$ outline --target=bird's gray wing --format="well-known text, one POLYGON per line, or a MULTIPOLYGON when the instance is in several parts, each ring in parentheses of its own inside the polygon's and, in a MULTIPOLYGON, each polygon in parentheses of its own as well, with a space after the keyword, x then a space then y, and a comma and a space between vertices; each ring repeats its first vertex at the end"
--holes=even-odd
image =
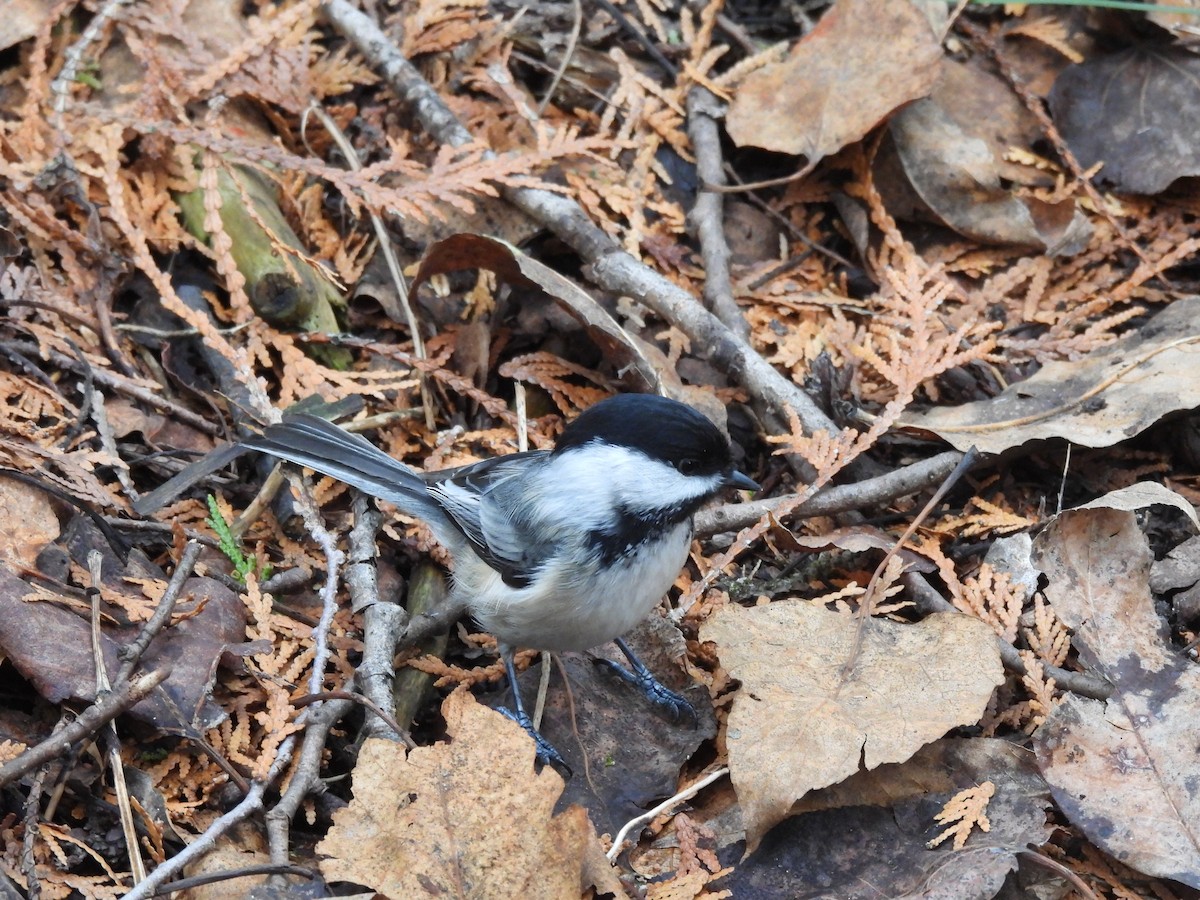
POLYGON ((540 566, 556 545, 555 535, 549 537, 530 526, 529 517, 520 513, 528 507, 524 491, 528 484, 527 473, 549 454, 544 451, 532 451, 486 460, 454 471, 430 486, 430 492, 466 537, 482 560, 498 572, 506 584, 515 587, 527 586, 540 566))

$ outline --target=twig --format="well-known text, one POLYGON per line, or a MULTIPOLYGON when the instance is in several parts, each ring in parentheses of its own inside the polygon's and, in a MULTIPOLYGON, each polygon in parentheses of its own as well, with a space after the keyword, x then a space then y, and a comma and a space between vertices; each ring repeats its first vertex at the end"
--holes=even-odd
POLYGON ((35 768, 68 752, 74 744, 92 735, 106 723, 138 703, 163 682, 170 675, 170 669, 164 668, 146 674, 123 686, 119 685, 108 695, 100 699, 59 732, 24 752, 19 756, 0 767, 0 787, 5 786, 35 768))
MULTIPOLYGON (((419 621, 423 613, 438 610, 447 604, 448 589, 444 575, 432 562, 422 561, 412 571, 408 587, 406 606, 411 621, 419 621)), ((426 702, 433 688, 434 677, 409 665, 396 673, 393 685, 394 704, 396 720, 405 726, 412 722, 426 702)), ((418 652, 441 659, 445 657, 449 639, 449 624, 425 638, 412 642, 404 640, 405 649, 412 647, 418 652)))
MULTIPOLYGON (((368 213, 381 252, 396 290, 399 307, 409 329, 414 349, 414 355, 419 359, 427 359, 425 344, 408 293, 407 285, 389 235, 382 220, 375 212, 368 209, 368 213)), ((310 113, 316 116, 338 147, 351 171, 358 172, 363 168, 355 149, 332 118, 318 102, 312 101, 305 112, 306 116, 310 113)), ((418 375, 426 426, 431 431, 435 431, 434 402, 427 377, 423 372, 418 375)), ((396 319, 394 306, 388 301, 384 305, 391 318, 396 319)))
MULTIPOLYGON (((40 882, 37 876, 36 855, 36 846, 37 838, 40 833, 40 807, 47 767, 42 765, 35 776, 25 801, 24 832, 22 843, 21 868, 26 880, 27 900, 40 900, 40 882)), ((55 727, 55 731, 61 729, 63 720, 61 718, 55 727)))
POLYGON ((336 691, 328 691, 315 695, 307 695, 300 697, 293 701, 293 705, 298 708, 331 700, 347 701, 360 706, 372 713, 375 717, 383 720, 391 733, 398 735, 396 742, 401 743, 408 749, 415 749, 417 745, 408 734, 398 723, 395 717, 362 694, 352 690, 340 690, 336 691))
POLYGON ((871 620, 879 586, 892 559, 898 555, 908 541, 949 491, 977 460, 979 455, 977 450, 973 445, 960 459, 954 468, 887 552, 875 569, 864 591, 857 613, 857 622, 853 640, 837 681, 839 688, 849 683, 851 674, 857 665, 865 637, 867 625, 871 620))
MULTIPOLYGON (((146 877, 146 871, 139 844, 120 751, 120 744, 114 721, 110 720, 101 729, 101 743, 104 744, 113 781, 113 786, 133 882, 138 883, 146 877)), ((98 550, 91 550, 87 558, 91 582, 87 590, 91 608, 91 636, 96 677, 95 692, 97 698, 112 692, 106 668, 101 642, 100 609, 103 555, 98 550)))
POLYGON ((156 636, 168 622, 186 581, 191 575, 203 546, 197 541, 189 541, 185 548, 163 595, 150 619, 143 625, 135 639, 120 650, 122 664, 116 679, 118 683, 127 681, 132 675, 149 645, 156 636))
POLYGON ((705 279, 703 294, 706 305, 732 332, 744 338, 749 336, 749 327, 734 298, 730 272, 730 251, 724 230, 724 203, 722 195, 709 189, 708 185, 722 186, 726 184, 717 120, 722 112, 719 99, 703 86, 695 86, 687 94, 688 133, 697 161, 697 172, 703 184, 698 191, 687 221, 689 230, 699 242, 704 265, 705 279))
POLYGON ((311 710, 313 714, 307 720, 299 757, 289 780, 288 787, 279 801, 266 815, 266 822, 271 862, 276 865, 285 865, 288 861, 290 823, 304 798, 320 783, 319 771, 327 737, 331 727, 354 707, 353 701, 340 699, 323 701, 311 710))
POLYGON ((678 68, 665 57, 655 44, 636 23, 631 20, 617 7, 609 0, 592 0, 613 18, 624 31, 636 40, 659 67, 675 81, 679 74, 678 68))
MULTIPOLYGON (((1058 687, 1076 694, 1094 699, 1105 700, 1113 693, 1113 686, 1106 681, 1084 673, 1067 670, 1043 661, 1043 666, 1046 676, 1053 679, 1058 687)), ((901 577, 922 612, 961 612, 947 600, 919 573, 909 571, 901 577)), ((1018 650, 998 635, 996 639, 1002 663, 1009 671, 1024 675, 1027 670, 1018 650)))
MULTIPOLYGON (((898 498, 913 494, 941 481, 952 471, 962 457, 958 451, 948 451, 931 458, 861 482, 827 488, 792 509, 786 518, 823 516, 859 509, 878 507, 898 498)), ((696 533, 702 536, 744 528, 755 523, 765 514, 787 505, 793 500, 793 494, 760 500, 737 503, 700 511, 695 518, 696 533)))
POLYGON ((560 63, 545 93, 536 110, 538 117, 542 117, 569 66, 577 47, 581 30, 583 14, 581 0, 572 0, 573 23, 571 32, 560 63))
MULTIPOLYGON (((296 504, 309 533, 321 548, 326 560, 326 579, 321 591, 322 613, 317 625, 313 631, 314 646, 312 669, 309 679, 309 693, 320 693, 324 688, 324 671, 329 656, 328 635, 337 607, 337 592, 340 568, 345 558, 344 552, 337 548, 334 536, 324 525, 310 491, 302 487, 297 493, 299 498, 296 504)), ((302 476, 292 476, 298 479, 302 476)))
POLYGON ((260 864, 225 870, 185 878, 165 884, 156 889, 151 896, 159 896, 171 893, 189 891, 198 887, 241 878, 262 875, 287 875, 303 877, 311 881, 319 875, 311 868, 288 864, 283 865, 267 864, 260 864))
MULTIPOLYGON (((502 187, 505 197, 573 248, 586 261, 591 276, 603 289, 630 297, 650 308, 690 337, 694 346, 707 349, 709 359, 732 376, 761 401, 779 411, 794 410, 807 431, 837 431, 836 426, 798 386, 775 369, 744 340, 728 331, 717 317, 705 310, 691 294, 623 251, 614 239, 593 223, 581 207, 572 200, 544 189, 502 187)), ((376 24, 346 0, 329 0, 321 6, 324 16, 351 41, 380 72, 420 124, 435 140, 456 147, 474 143, 474 138, 376 24)))
POLYGON ((274 780, 290 758, 291 748, 294 744, 294 734, 286 739, 266 781, 252 783, 245 797, 232 809, 211 823, 204 833, 195 839, 179 853, 163 863, 124 896, 123 900, 144 900, 158 893, 159 887, 192 862, 203 857, 214 849, 219 838, 241 821, 262 808, 262 799, 268 783, 274 780))
POLYGON ((53 349, 44 350, 32 342, 12 341, 8 344, 34 357, 44 357, 58 369, 66 369, 86 375, 89 369, 96 383, 114 390, 170 415, 206 434, 213 435, 221 434, 220 427, 195 413, 155 393, 125 377, 101 368, 86 366, 69 356, 53 349))
POLYGON ((635 828, 639 828, 676 805, 696 795, 701 790, 730 772, 729 768, 723 766, 645 813, 636 817, 625 824, 614 837, 612 846, 606 855, 610 862, 616 859, 629 835, 635 828))
POLYGON ((131 0, 110 0, 98 10, 80 36, 64 54, 64 63, 58 75, 52 82, 50 87, 55 99, 53 109, 54 114, 53 123, 55 130, 65 142, 66 136, 62 121, 62 117, 68 103, 70 86, 75 80, 86 51, 97 39, 102 31, 118 10, 131 0))
MULTIPOLYGON (((364 493, 356 491, 353 501, 354 524, 349 535, 349 553, 344 579, 349 590, 353 611, 363 614, 364 645, 362 658, 355 672, 364 696, 394 719, 393 687, 395 674, 393 662, 397 642, 408 622, 407 612, 391 598, 380 597, 375 561, 377 550, 375 538, 382 518, 364 493)), ((400 733, 380 717, 369 717, 362 728, 366 736, 400 740, 400 733)))
POLYGON ((97 390, 90 411, 102 449, 113 459, 112 470, 125 495, 132 501, 136 501, 140 495, 131 478, 128 465, 119 453, 114 433, 108 418, 103 395, 97 390))
POLYGON ((420 643, 449 628, 467 610, 465 599, 458 598, 453 594, 432 611, 413 618, 397 644, 398 649, 404 649, 420 643))

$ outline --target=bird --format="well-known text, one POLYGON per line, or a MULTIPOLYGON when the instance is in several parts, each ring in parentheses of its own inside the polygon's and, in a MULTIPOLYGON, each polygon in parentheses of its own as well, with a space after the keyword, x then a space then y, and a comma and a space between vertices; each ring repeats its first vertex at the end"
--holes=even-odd
POLYGON ((756 491, 759 485, 735 468, 729 441, 713 422, 685 403, 652 394, 617 394, 590 406, 565 427, 552 449, 513 453, 451 469, 422 473, 389 456, 362 437, 309 413, 289 414, 239 445, 312 469, 393 504, 407 515, 423 520, 452 558, 451 589, 478 623, 496 639, 513 695, 513 710, 500 710, 518 723, 536 743, 536 760, 569 770, 558 751, 534 728, 520 695, 513 659, 514 650, 583 651, 614 641, 631 666, 608 665, 676 717, 695 713, 686 699, 660 684, 622 638, 659 604, 685 563, 692 538, 694 512, 728 488, 756 491))

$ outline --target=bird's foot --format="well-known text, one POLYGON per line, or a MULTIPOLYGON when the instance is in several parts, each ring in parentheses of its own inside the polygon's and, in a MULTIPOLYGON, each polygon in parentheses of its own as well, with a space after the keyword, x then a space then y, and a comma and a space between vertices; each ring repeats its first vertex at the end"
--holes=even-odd
POLYGON ((568 778, 572 775, 572 771, 558 751, 536 730, 529 716, 522 709, 515 712, 500 706, 496 711, 518 724, 533 739, 536 749, 536 759, 538 763, 552 765, 568 778))
POLYGON ((597 658, 595 662, 604 666, 614 674, 635 687, 654 704, 667 712, 674 722, 687 721, 694 727, 698 724, 698 719, 695 709, 686 698, 661 684, 644 665, 638 665, 632 671, 613 661, 605 658, 597 658))

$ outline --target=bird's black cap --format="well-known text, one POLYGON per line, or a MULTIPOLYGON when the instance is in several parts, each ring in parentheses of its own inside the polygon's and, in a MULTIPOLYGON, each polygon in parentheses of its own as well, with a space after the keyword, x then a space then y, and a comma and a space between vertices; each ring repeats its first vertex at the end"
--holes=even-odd
POLYGON ((687 474, 712 474, 732 470, 732 457, 727 439, 709 419, 688 405, 665 397, 646 394, 618 394, 591 406, 568 425, 556 443, 556 453, 597 441, 638 450, 650 457, 669 463, 687 474))

